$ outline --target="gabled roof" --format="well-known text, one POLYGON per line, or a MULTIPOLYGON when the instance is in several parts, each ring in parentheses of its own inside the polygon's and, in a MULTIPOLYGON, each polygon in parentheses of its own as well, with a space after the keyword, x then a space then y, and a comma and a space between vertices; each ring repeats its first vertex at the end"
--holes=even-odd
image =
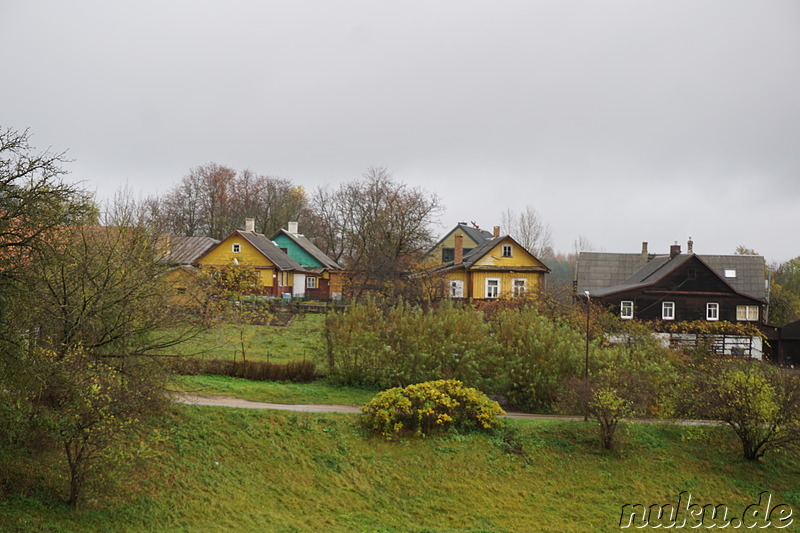
POLYGON ((208 251, 221 242, 209 237, 166 236, 168 249, 166 251, 165 262, 175 265, 190 265, 194 263, 208 251))
POLYGON ((322 267, 332 270, 342 270, 341 266, 316 246, 307 238, 301 234, 291 233, 286 230, 282 229, 275 235, 277 236, 283 234, 304 250, 316 260, 324 266, 322 267))
POLYGON ((427 253, 429 254, 441 246, 447 238, 457 232, 462 233, 469 237, 476 245, 488 239, 493 238, 493 233, 474 227, 470 226, 465 223, 458 223, 457 226, 443 236, 427 253))
MULTIPOLYGON (((478 245, 463 256, 462 263, 456 264, 452 261, 447 262, 436 270, 447 271, 461 268, 468 269, 478 262, 499 244, 506 240, 510 240, 514 245, 523 250, 529 255, 541 263, 535 256, 522 246, 514 239, 508 235, 502 235, 502 236, 486 239, 479 243, 478 245)), ((542 263, 543 271, 550 272, 550 269, 542 263)))
POLYGON ((640 254, 613 254, 590 252, 582 252, 579 258, 576 291, 579 295, 588 290, 592 295, 600 297, 616 293, 652 285, 682 265, 691 258, 696 258, 713 272, 735 292, 755 299, 764 300, 766 296, 764 278, 764 258, 760 256, 735 255, 731 256, 702 256, 694 254, 678 254, 673 257, 667 256, 644 256, 640 254), (725 276, 727 270, 735 271, 735 277, 725 276))
POLYGON ((259 233, 239 230, 235 230, 231 235, 238 234, 246 240, 275 265, 279 270, 304 270, 297 262, 292 259, 264 235, 259 233))

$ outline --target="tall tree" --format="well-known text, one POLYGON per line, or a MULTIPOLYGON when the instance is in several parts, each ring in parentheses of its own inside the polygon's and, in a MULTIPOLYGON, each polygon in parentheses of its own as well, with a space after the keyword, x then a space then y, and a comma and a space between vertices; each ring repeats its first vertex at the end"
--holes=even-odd
POLYGON ((550 224, 545 222, 538 211, 533 206, 527 205, 524 211, 517 213, 508 208, 501 215, 501 223, 505 232, 512 236, 521 245, 539 259, 550 258, 553 254, 552 230, 550 224))
POLYGON ((800 256, 782 263, 770 265, 769 323, 783 325, 800 319, 800 256))
POLYGON ((8 277, 18 272, 20 267, 24 265, 23 255, 40 243, 42 236, 55 226, 63 224, 85 223, 95 221, 99 213, 90 194, 63 180, 66 171, 61 168, 67 161, 63 152, 37 151, 30 143, 28 130, 21 131, 0 127, 0 275, 8 277))
POLYGON ((172 234, 191 236, 208 236, 221 239, 243 225, 246 218, 255 218, 257 231, 268 235, 274 234, 289 221, 301 219, 307 211, 307 201, 303 187, 295 186, 287 179, 257 174, 249 169, 238 172, 230 168, 212 162, 192 169, 177 185, 160 198, 148 199, 148 206, 153 218, 172 234))
POLYGON ((441 209, 438 197, 423 190, 394 181, 390 172, 384 167, 371 167, 363 174, 362 179, 342 184, 337 190, 326 187, 318 188, 312 199, 312 206, 316 219, 316 237, 318 245, 336 260, 344 263, 350 271, 355 273, 360 286, 382 284, 397 277, 432 244, 434 236, 430 227, 441 209))

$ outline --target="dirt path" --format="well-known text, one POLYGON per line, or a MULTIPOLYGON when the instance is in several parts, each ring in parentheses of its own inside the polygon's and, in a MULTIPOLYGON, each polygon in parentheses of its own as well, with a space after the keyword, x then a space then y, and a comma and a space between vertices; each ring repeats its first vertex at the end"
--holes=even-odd
MULTIPOLYGON (((257 402, 226 396, 209 396, 187 395, 177 395, 177 401, 184 404, 257 409, 269 409, 301 412, 324 413, 343 413, 348 414, 361 412, 359 406, 319 404, 285 404, 257 402)), ((583 420, 581 416, 568 416, 544 415, 512 412, 508 412, 506 416, 512 418, 550 419, 569 420, 583 420)))

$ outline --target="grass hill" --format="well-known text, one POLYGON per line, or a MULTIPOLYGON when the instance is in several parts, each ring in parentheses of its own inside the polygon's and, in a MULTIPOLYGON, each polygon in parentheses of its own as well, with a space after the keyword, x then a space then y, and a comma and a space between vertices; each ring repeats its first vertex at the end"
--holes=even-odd
POLYGON ((307 532, 368 531, 385 532, 520 531, 600 532, 617 531, 623 504, 676 504, 681 491, 690 491, 694 502, 724 504, 738 517, 764 491, 770 491, 774 500, 800 512, 800 459, 795 455, 767 456, 762 464, 740 460, 737 442, 728 429, 631 424, 621 450, 611 453, 598 450, 594 424, 551 420, 508 420, 506 429, 494 435, 452 435, 421 440, 389 442, 363 435, 355 416, 261 411, 176 405, 151 439, 151 451, 91 492, 84 507, 74 512, 52 495, 56 487, 65 491, 66 483, 57 469, 31 480, 25 494, 0 494, 0 531, 104 532, 111 531, 138 532, 307 532))

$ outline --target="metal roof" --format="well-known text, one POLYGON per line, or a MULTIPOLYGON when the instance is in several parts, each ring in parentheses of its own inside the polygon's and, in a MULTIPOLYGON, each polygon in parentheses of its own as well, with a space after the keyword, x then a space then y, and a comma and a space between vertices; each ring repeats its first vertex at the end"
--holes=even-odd
POLYGON ((286 230, 282 229, 275 235, 284 234, 315 259, 321 263, 326 268, 334 270, 341 270, 342 268, 339 264, 321 250, 302 234, 291 233, 286 230))
POLYGON ((209 250, 221 242, 209 237, 165 236, 168 244, 168 249, 164 260, 170 264, 179 265, 190 265, 194 263, 209 250))
POLYGON ((654 283, 692 257, 696 257, 704 263, 736 291, 747 296, 763 300, 766 296, 765 279, 765 259, 761 256, 735 255, 709 255, 679 254, 674 257, 636 254, 603 253, 598 252, 582 252, 579 257, 576 275, 576 293, 581 294, 588 290, 592 295, 601 296, 654 283), (725 276, 732 272, 735 276, 725 276))
POLYGON ((281 270, 305 270, 297 262, 292 259, 263 234, 239 230, 237 230, 233 233, 238 233, 259 251, 277 267, 281 270))

